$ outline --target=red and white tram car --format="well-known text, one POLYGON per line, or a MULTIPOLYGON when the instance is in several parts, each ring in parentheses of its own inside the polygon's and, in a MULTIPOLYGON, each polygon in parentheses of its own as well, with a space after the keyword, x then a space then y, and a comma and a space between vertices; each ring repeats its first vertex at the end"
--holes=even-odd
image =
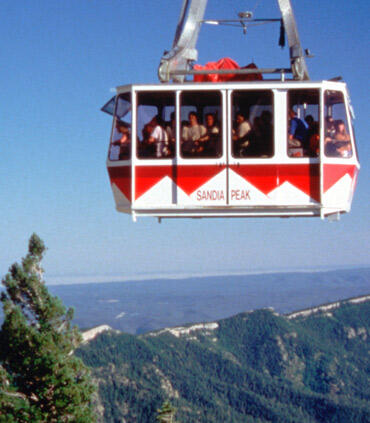
POLYGON ((113 121, 107 166, 117 210, 132 215, 134 220, 140 216, 153 216, 158 218, 249 217, 326 217, 337 218, 350 210, 359 168, 352 121, 353 116, 345 83, 336 81, 283 80, 276 80, 210 83, 204 82, 181 82, 147 85, 128 85, 118 87, 116 96, 104 106, 103 110, 113 115, 113 121), (307 136, 304 143, 295 143, 290 130, 294 117, 307 123, 307 136), (243 125, 248 125, 249 137, 237 136, 243 125), (163 136, 155 139, 151 136, 156 126, 163 136), (192 139, 193 126, 198 126, 198 138, 192 139), (334 137, 335 130, 342 133, 341 137, 334 137))
POLYGON ((338 215, 350 210, 359 167, 345 83, 328 81, 316 82, 260 82, 207 84, 201 83, 122 86, 118 87, 107 166, 117 210, 132 215, 134 219, 138 216, 175 217, 259 217, 322 216, 338 215), (188 117, 191 110, 197 114, 199 121, 205 121, 206 115, 211 113, 217 122, 218 131, 208 151, 192 151, 187 148, 182 136, 188 124, 188 117), (260 145, 257 151, 244 152, 242 147, 235 148, 233 123, 240 109, 248 116, 248 121, 255 121, 266 115, 270 121, 262 122, 270 127, 259 140, 260 145), (292 107, 300 117, 312 116, 317 128, 316 142, 307 149, 291 147, 288 139, 289 111, 292 107), (171 128, 175 137, 173 141, 168 140, 168 152, 158 155, 155 148, 145 150, 144 127, 156 115, 161 116, 165 126, 171 128), (332 120, 343 122, 350 138, 342 151, 327 140, 327 123, 332 120), (114 143, 121 135, 118 128, 122 121, 128 129, 129 138, 125 152, 116 153, 114 143))

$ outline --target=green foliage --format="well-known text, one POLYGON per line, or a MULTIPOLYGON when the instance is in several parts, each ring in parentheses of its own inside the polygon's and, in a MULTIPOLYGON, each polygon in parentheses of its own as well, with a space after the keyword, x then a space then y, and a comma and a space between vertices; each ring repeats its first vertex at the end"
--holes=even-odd
POLYGON ((0 334, 0 360, 2 364, 0 375, 1 379, 0 390, 0 421, 35 422, 77 422, 82 423, 95 421, 90 404, 90 399, 94 390, 88 370, 73 353, 81 341, 81 337, 76 327, 71 327, 71 320, 73 316, 73 310, 66 310, 59 299, 50 295, 42 280, 43 271, 41 263, 45 249, 43 242, 37 235, 33 234, 30 239, 28 253, 21 264, 14 264, 10 267, 9 272, 2 281, 6 290, 1 296, 4 312, 4 320, 0 334))
POLYGON ((28 403, 24 397, 18 393, 14 391, 10 383, 10 379, 9 375, 1 365, 0 367, 0 423, 13 423, 22 421, 26 421, 28 416, 28 403))
POLYGON ((124 334, 104 333, 88 344, 75 351, 93 370, 94 377, 99 381, 99 395, 104 407, 104 421, 108 423, 124 420, 128 423, 152 423, 166 400, 170 400, 177 410, 176 417, 180 422, 266 423, 361 422, 370 421, 370 388, 368 363, 365 359, 368 355, 370 335, 370 301, 358 304, 344 303, 328 315, 320 314, 292 319, 277 315, 270 310, 260 310, 250 313, 244 313, 218 322, 218 328, 211 330, 195 330, 176 338, 168 331, 136 336, 124 334))

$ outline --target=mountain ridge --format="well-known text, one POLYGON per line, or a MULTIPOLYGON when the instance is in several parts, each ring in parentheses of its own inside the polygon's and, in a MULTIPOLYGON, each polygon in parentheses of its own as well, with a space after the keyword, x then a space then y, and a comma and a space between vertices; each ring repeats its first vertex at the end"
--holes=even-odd
MULTIPOLYGON (((358 296, 342 300, 323 304, 318 306, 295 311, 295 312, 283 314, 276 313, 277 315, 286 317, 289 319, 294 319, 298 317, 305 317, 317 313, 325 312, 339 307, 344 304, 359 303, 367 301, 370 301, 370 294, 366 295, 358 296)), ((177 337, 183 328, 183 333, 202 328, 202 326, 207 329, 213 329, 217 327, 217 322, 201 322, 182 326, 177 326, 169 328, 165 328, 150 332, 144 335, 152 335, 152 336, 169 331, 177 337)), ((82 332, 83 342, 86 343, 92 340, 97 336, 106 331, 111 331, 117 333, 124 333, 107 325, 103 324, 89 329, 82 332)), ((274 311, 273 307, 266 307, 265 309, 274 311)), ((251 310, 247 312, 252 312, 256 310, 251 310)))
POLYGON ((325 423, 334 422, 364 422, 370 420, 370 383, 368 362, 370 333, 370 295, 365 295, 331 304, 328 314, 328 304, 313 308, 315 312, 299 314, 291 319, 268 308, 246 312, 214 322, 192 324, 133 336, 125 333, 104 332, 76 352, 92 369, 93 375, 99 386, 99 398, 100 422, 152 422, 155 418, 156 411, 166 399, 178 409, 177 416, 179 422, 224 423, 252 422, 256 423, 275 422, 325 423))

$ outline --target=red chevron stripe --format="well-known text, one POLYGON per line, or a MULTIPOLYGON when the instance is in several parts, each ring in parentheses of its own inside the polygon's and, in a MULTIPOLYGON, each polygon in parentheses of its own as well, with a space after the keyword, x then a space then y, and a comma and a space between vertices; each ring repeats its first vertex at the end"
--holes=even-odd
POLYGON ((288 182, 297 188, 316 201, 320 201, 320 181, 319 177, 320 169, 318 162, 317 164, 309 164, 279 165, 278 168, 279 186, 283 184, 284 182, 288 182))
POLYGON ((266 195, 270 192, 277 187, 277 169, 278 165, 230 165, 230 168, 236 173, 254 186, 266 195))
POLYGON ((215 164, 211 165, 190 165, 178 166, 177 184, 183 191, 189 195, 193 193, 197 189, 204 184, 210 180, 219 173, 226 167, 225 165, 221 166, 215 164))
POLYGON ((328 190, 346 174, 348 174, 353 179, 355 175, 358 171, 356 165, 336 164, 324 164, 324 183, 323 188, 325 193, 328 190))
POLYGON ((110 179, 111 184, 115 184, 118 188, 125 196, 130 203, 132 198, 131 187, 131 166, 121 166, 119 167, 112 167, 108 168, 108 172, 110 179))
POLYGON ((135 199, 137 199, 155 185, 166 176, 170 177, 174 182, 175 180, 176 165, 162 165, 160 166, 135 166, 135 199))
MULTIPOLYGON (((266 195, 278 186, 287 181, 317 201, 319 201, 319 164, 280 164, 264 165, 229 165, 231 169, 266 195)), ((224 169, 226 165, 220 166, 212 163, 212 165, 152 166, 135 166, 135 182, 136 200, 166 176, 170 177, 175 183, 189 195, 211 179, 224 169)), ((336 164, 324 164, 324 193, 329 189, 347 173, 354 179, 358 171, 356 165, 336 164)), ((107 168, 111 183, 116 185, 130 202, 132 198, 131 187, 131 166, 126 166, 107 168)))

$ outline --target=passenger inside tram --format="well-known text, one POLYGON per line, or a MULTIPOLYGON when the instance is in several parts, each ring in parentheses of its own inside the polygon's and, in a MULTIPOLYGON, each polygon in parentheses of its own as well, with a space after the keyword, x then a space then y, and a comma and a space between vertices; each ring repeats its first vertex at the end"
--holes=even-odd
POLYGON ((337 149, 338 153, 343 157, 351 157, 352 153, 352 150, 350 140, 350 136, 346 130, 345 124, 343 120, 339 120, 337 121, 336 122, 336 133, 335 137, 337 149))
POLYGON ((346 129, 344 121, 340 119, 335 121, 331 116, 327 116, 326 121, 327 126, 325 132, 325 154, 329 157, 342 157, 346 158, 352 156, 352 148, 349 134, 346 129))
POLYGON ((326 116, 325 121, 325 141, 330 141, 334 139, 336 130, 335 129, 335 123, 333 117, 329 115, 330 116, 326 116))
POLYGON ((319 142, 320 138, 319 131, 319 123, 315 121, 312 115, 306 115, 305 120, 308 125, 308 149, 304 153, 310 157, 317 157, 319 154, 319 142))
POLYGON ((109 157, 110 160, 124 160, 130 158, 131 148, 131 141, 129 125, 127 123, 117 119, 115 126, 115 135, 113 136, 113 140, 111 144, 110 152, 109 157))
POLYGON ((232 138, 234 142, 233 143, 234 156, 238 157, 243 156, 247 154, 247 150, 250 145, 250 140, 249 135, 252 128, 249 122, 246 118, 246 114, 240 111, 236 115, 236 121, 234 126, 232 138))
POLYGON ((314 127, 315 121, 312 115, 308 114, 310 115, 305 116, 305 118, 304 119, 308 126, 308 139, 312 135, 314 131, 314 127))
POLYGON ((171 155, 171 152, 169 146, 169 142, 167 133, 164 128, 164 123, 162 119, 159 115, 155 115, 143 128, 143 143, 142 141, 143 155, 145 157, 157 157, 155 158, 167 157, 171 155))
POLYGON ((308 132, 309 126, 305 120, 299 118, 294 110, 290 109, 288 113, 289 120, 288 141, 288 155, 291 157, 303 157, 304 151, 308 149, 308 132))
POLYGON ((204 156, 212 157, 219 156, 219 143, 220 131, 219 127, 216 122, 216 118, 215 114, 211 113, 207 113, 205 117, 205 122, 206 134, 199 139, 202 144, 204 148, 202 152, 204 156))
POLYGON ((181 148, 183 156, 195 156, 200 155, 204 150, 205 146, 205 142, 201 139, 206 135, 207 131, 204 125, 198 123, 198 117, 195 112, 191 111, 188 115, 188 125, 184 125, 182 129, 182 141, 181 148))
POLYGON ((350 116, 348 116, 344 97, 343 93, 339 91, 329 91, 325 91, 325 123, 324 152, 327 157, 338 157, 347 158, 352 157, 353 153, 352 141, 349 132, 349 120, 350 116))
POLYGON ((176 135, 176 125, 175 112, 172 112, 170 116, 170 122, 168 122, 165 129, 167 133, 170 143, 175 143, 176 135))
POLYGON ((335 123, 336 134, 335 135, 335 140, 340 141, 350 142, 350 137, 346 130, 343 120, 337 120, 335 123))
POLYGON ((237 113, 236 120, 236 128, 233 132, 234 150, 234 156, 237 157, 264 158, 273 156, 273 152, 274 148, 273 143, 273 132, 272 115, 269 110, 263 110, 260 116, 255 116, 252 125, 247 121, 242 113, 237 113))
POLYGON ((170 121, 166 123, 165 128, 168 138, 168 145, 170 152, 171 157, 175 157, 174 156, 176 149, 176 119, 175 112, 170 113, 170 121))

